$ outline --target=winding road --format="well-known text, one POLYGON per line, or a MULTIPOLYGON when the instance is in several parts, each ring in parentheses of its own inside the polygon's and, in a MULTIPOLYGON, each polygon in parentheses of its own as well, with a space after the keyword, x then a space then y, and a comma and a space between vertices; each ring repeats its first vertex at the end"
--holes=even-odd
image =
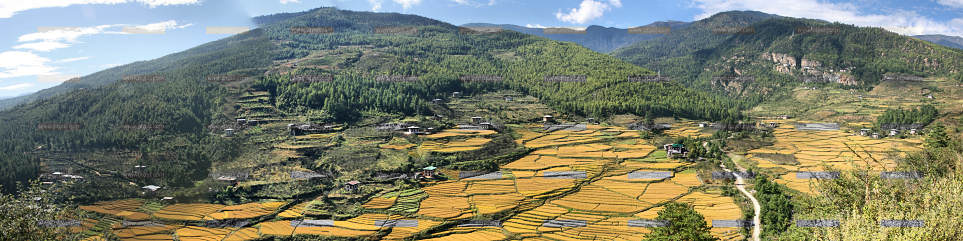
POLYGON ((755 197, 749 192, 745 188, 745 181, 741 174, 745 172, 745 169, 737 165, 737 163, 733 162, 740 171, 741 172, 733 172, 722 164, 719 165, 727 172, 733 173, 736 178, 736 188, 748 198, 752 203, 754 211, 753 224, 752 236, 752 240, 756 241, 760 241, 761 229, 761 207, 759 203, 755 197))

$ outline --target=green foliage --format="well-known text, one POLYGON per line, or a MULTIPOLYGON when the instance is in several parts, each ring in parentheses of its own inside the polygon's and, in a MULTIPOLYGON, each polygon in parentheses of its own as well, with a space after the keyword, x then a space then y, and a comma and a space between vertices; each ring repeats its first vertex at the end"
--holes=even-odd
POLYGON ((760 203, 761 207, 761 220, 763 228, 763 237, 776 237, 781 233, 785 231, 792 225, 793 219, 792 215, 794 207, 791 201, 792 197, 788 196, 785 187, 773 182, 769 181, 768 178, 762 175, 758 175, 755 180, 754 188, 756 191, 755 195, 760 203))
POLYGON ((691 205, 686 203, 670 202, 665 205, 663 210, 659 211, 656 220, 663 221, 667 221, 669 225, 662 227, 656 227, 652 228, 652 232, 646 235, 646 240, 655 241, 677 241, 681 240, 692 241, 706 241, 719 240, 711 235, 710 230, 702 215, 695 211, 691 205))
POLYGON ((945 127, 941 124, 937 124, 929 129, 925 139, 925 146, 928 148, 934 148, 947 147, 950 145, 951 141, 945 130, 945 127))
POLYGON ((932 122, 938 116, 938 110, 932 105, 927 104, 916 108, 908 110, 898 109, 888 109, 881 115, 877 117, 876 124, 877 128, 885 128, 889 125, 895 125, 918 124, 925 126, 932 122))
POLYGON ((69 203, 55 197, 54 194, 58 192, 59 188, 42 187, 34 181, 24 189, 20 191, 18 195, 0 194, 0 241, 40 240, 45 241, 66 241, 81 240, 84 235, 77 233, 70 233, 67 226, 62 225, 74 221, 83 220, 78 218, 67 218, 77 216, 72 214, 65 208, 69 203))

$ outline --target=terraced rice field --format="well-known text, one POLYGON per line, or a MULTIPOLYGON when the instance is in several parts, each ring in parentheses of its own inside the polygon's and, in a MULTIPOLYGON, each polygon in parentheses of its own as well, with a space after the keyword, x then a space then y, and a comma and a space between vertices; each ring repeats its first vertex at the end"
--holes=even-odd
POLYGON ((694 138, 707 137, 712 136, 710 132, 705 131, 708 127, 703 128, 698 126, 699 122, 691 121, 681 121, 676 123, 672 124, 671 128, 662 132, 665 134, 674 137, 689 137, 694 138))
POLYGON ((888 171, 894 171, 897 167, 896 158, 908 152, 920 150, 921 138, 898 139, 894 138, 873 139, 870 137, 854 135, 841 130, 819 131, 797 130, 791 125, 780 125, 773 133, 776 141, 773 145, 749 151, 746 155, 747 159, 755 162, 758 167, 773 170, 782 175, 775 181, 805 193, 816 193, 811 187, 813 179, 797 178, 797 174, 801 172, 824 172, 834 170, 844 170, 863 169, 875 172, 888 171))
MULTIPOLYGON (((664 152, 655 151, 655 147, 640 142, 633 131, 622 128, 587 125, 585 130, 565 130, 543 133, 535 126, 515 130, 520 136, 515 140, 520 144, 537 149, 528 155, 502 166, 501 174, 482 179, 467 178, 439 183, 423 189, 428 195, 417 214, 428 217, 443 218, 450 221, 460 220, 476 215, 487 215, 514 210, 523 211, 503 221, 501 228, 452 229, 434 234, 430 240, 466 240, 473 237, 479 240, 501 240, 507 235, 525 240, 640 240, 650 229, 628 226, 630 220, 655 218, 660 204, 675 200, 694 204, 698 212, 702 213, 710 224, 715 220, 739 220, 743 214, 732 198, 719 195, 689 191, 703 185, 694 172, 680 172, 692 165, 665 158, 664 152), (635 171, 668 172, 673 174, 666 178, 629 178, 627 174, 635 171), (555 221, 580 223, 584 222, 584 226, 573 227, 544 225, 555 221), (583 173, 583 178, 545 176, 552 173, 583 173)), ((736 228, 717 227, 712 229, 713 235, 728 240, 739 240, 743 238, 736 228)))
POLYGON ((447 129, 437 133, 432 134, 424 136, 425 138, 432 139, 436 139, 452 137, 463 136, 472 136, 470 137, 479 136, 485 136, 489 135, 496 134, 496 131, 492 130, 473 130, 451 129, 447 129))
MULTIPOLYGON (((519 144, 536 149, 530 154, 501 166, 500 171, 493 173, 471 173, 462 178, 426 183, 427 187, 402 189, 376 195, 362 204, 363 214, 346 220, 319 220, 311 223, 309 212, 316 203, 309 200, 279 211, 285 202, 262 202, 228 206, 213 204, 175 204, 159 207, 145 214, 162 225, 140 227, 124 227, 114 230, 115 234, 126 239, 189 240, 242 240, 299 235, 356 238, 378 238, 386 240, 401 240, 416 237, 433 240, 640 240, 650 229, 628 225, 631 221, 655 218, 661 204, 671 201, 691 202, 707 221, 740 219, 742 214, 733 199, 713 192, 692 191, 703 184, 693 171, 685 171, 693 165, 666 158, 665 153, 639 139, 636 131, 618 127, 588 125, 583 129, 576 129, 545 132, 538 126, 520 127, 516 132, 522 134, 519 144), (244 228, 217 228, 186 225, 204 221, 229 219, 248 220, 275 213, 275 218, 244 228), (433 229, 447 222, 461 223, 480 216, 488 217, 509 214, 498 226, 454 227, 444 230, 433 229), (387 220, 399 221, 395 227, 381 225, 387 220)), ((483 138, 460 132, 441 133, 416 148, 435 148, 433 142, 450 144, 449 140, 480 143, 483 138)), ((144 204, 136 201, 119 201, 111 203, 100 203, 86 209, 116 216, 116 210, 141 210, 144 204)), ((728 240, 743 239, 737 228, 713 227, 713 235, 728 240)), ((479 135, 489 135, 484 132, 472 132, 479 135)), ((453 178, 462 172, 453 172, 453 178)))
POLYGON ((461 140, 439 140, 425 141, 420 147, 422 150, 436 152, 447 153, 477 150, 483 148, 485 144, 490 143, 492 139, 477 137, 461 140))

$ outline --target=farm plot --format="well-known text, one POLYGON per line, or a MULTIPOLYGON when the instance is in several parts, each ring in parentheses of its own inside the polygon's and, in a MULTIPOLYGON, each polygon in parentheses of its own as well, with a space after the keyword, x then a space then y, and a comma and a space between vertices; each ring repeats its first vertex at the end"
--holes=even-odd
POLYGON ((209 215, 217 212, 226 206, 218 204, 174 204, 172 205, 166 206, 159 210, 153 214, 154 217, 160 219, 178 221, 195 221, 210 220, 211 218, 209 215))
POLYGON ((817 131, 796 130, 791 125, 782 125, 773 131, 776 142, 772 145, 749 151, 745 157, 749 160, 754 161, 758 167, 776 171, 781 176, 775 181, 805 193, 815 193, 810 188, 814 179, 804 179, 796 178, 796 173, 803 172, 818 172, 830 170, 844 170, 863 169, 874 171, 894 170, 897 166, 896 159, 908 152, 920 150, 920 139, 916 138, 902 139, 889 138, 881 139, 873 139, 869 137, 853 135, 839 130, 817 131))
POLYGON ((253 202, 251 203, 228 206, 224 207, 217 212, 209 214, 205 219, 212 220, 237 219, 250 219, 274 213, 277 209, 286 204, 286 202, 253 202))
POLYGON ((137 221, 146 220, 150 218, 150 214, 144 212, 140 208, 144 205, 145 201, 138 199, 122 199, 124 200, 103 201, 94 203, 93 205, 83 205, 78 207, 79 209, 92 212, 120 217, 126 219, 124 220, 137 221))
POLYGON ((476 130, 454 129, 447 129, 437 133, 424 136, 429 139, 436 139, 452 137, 465 136, 475 137, 478 136, 484 136, 496 134, 496 131, 492 130, 476 130))
POLYGON ((711 133, 705 130, 709 127, 702 128, 698 126, 699 123, 692 121, 680 121, 680 122, 672 124, 672 127, 668 129, 663 131, 664 134, 674 137, 685 137, 696 138, 707 137, 711 136, 711 133))
MULTIPOLYGON (((646 228, 627 225, 631 219, 655 218, 660 205, 669 201, 680 201, 696 204, 699 212, 711 219, 737 219, 741 217, 741 211, 732 198, 713 194, 693 194, 691 190, 704 185, 695 172, 684 170, 692 165, 667 158, 665 153, 624 133, 638 133, 624 128, 588 125, 582 130, 562 130, 551 132, 538 132, 536 127, 520 128, 514 132, 521 135, 519 143, 536 150, 501 167, 501 179, 462 179, 446 182, 423 188, 429 197, 422 202, 418 215, 451 220, 465 218, 466 213, 485 216, 517 208, 529 209, 504 220, 501 231, 510 237, 517 237, 524 240, 546 239, 551 240, 587 240, 592 239, 615 240, 638 240, 651 231, 646 228), (646 178, 645 172, 659 172, 658 177, 646 178), (558 173, 577 173, 581 175, 552 177, 558 173), (548 201, 533 207, 540 198, 548 201)), ((436 240, 477 237, 475 231, 452 232, 450 230, 436 234, 436 240)), ((737 228, 713 228, 713 234, 718 237, 738 239, 742 237, 737 228)))
POLYGON ((483 148, 485 144, 491 142, 491 139, 476 137, 462 140, 432 140, 423 142, 420 148, 423 150, 428 151, 446 153, 469 151, 477 150, 483 148))

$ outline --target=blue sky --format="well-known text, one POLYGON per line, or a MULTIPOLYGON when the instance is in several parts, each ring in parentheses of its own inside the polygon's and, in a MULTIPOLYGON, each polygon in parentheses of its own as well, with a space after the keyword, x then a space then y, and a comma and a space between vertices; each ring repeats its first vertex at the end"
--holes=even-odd
POLYGON ((879 26, 898 33, 910 35, 927 34, 941 34, 963 36, 963 0, 861 0, 843 1, 821 0, 515 0, 0 0, 0 73, 0 98, 18 96, 54 86, 72 77, 82 76, 117 65, 159 57, 228 36, 230 32, 253 27, 249 17, 275 13, 301 11, 323 6, 360 11, 397 12, 421 15, 459 25, 476 22, 513 24, 536 27, 580 27, 598 25, 625 28, 666 20, 693 21, 727 10, 754 10, 786 16, 820 19, 864 26, 879 26))

